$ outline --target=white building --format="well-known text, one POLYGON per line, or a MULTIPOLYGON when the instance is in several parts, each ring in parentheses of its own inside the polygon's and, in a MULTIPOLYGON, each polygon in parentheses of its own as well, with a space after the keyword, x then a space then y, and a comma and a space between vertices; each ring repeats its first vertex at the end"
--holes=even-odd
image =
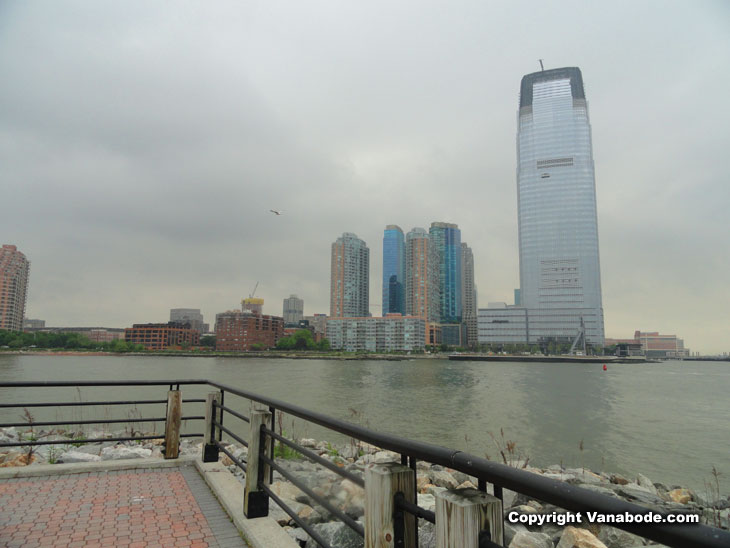
POLYGON ((353 352, 361 351, 380 352, 422 350, 425 346, 426 323, 424 319, 411 316, 403 316, 399 314, 389 314, 383 317, 328 318, 326 332, 331 348, 353 352))

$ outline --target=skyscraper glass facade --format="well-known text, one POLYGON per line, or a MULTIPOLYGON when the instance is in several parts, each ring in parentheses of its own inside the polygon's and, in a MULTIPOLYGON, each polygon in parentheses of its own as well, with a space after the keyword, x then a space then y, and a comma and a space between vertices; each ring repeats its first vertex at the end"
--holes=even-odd
POLYGON ((462 319, 462 281, 461 270, 462 266, 461 255, 461 232, 456 224, 437 222, 433 222, 430 227, 429 234, 437 255, 439 278, 439 297, 440 319, 441 323, 460 323, 462 319))
POLYGON ((539 311, 529 322, 529 339, 534 341, 541 337, 569 338, 576 335, 582 317, 585 321, 587 341, 602 345, 604 336, 596 205, 596 196, 590 125, 581 72, 578 68, 571 67, 543 71, 527 75, 522 78, 517 143, 518 168, 517 177, 520 268, 520 304, 527 309, 539 311))
POLYGON ((395 225, 388 225, 384 231, 383 244, 383 266, 382 289, 382 314, 395 313, 405 314, 405 250, 404 235, 402 229, 395 225))

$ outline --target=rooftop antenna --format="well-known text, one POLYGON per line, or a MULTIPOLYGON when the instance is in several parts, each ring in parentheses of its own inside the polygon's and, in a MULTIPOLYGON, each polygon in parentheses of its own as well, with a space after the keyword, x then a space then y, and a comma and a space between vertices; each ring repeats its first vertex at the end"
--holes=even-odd
POLYGON ((539 62, 541 67, 541 71, 544 71, 545 70, 543 64, 543 59, 539 59, 539 62))

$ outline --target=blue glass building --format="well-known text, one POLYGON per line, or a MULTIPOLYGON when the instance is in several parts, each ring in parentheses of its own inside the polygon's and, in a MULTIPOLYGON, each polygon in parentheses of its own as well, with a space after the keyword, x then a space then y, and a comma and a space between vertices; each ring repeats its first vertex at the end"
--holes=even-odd
POLYGON ((462 323, 462 263, 461 232, 456 224, 437 222, 433 222, 430 228, 429 233, 437 254, 439 277, 439 299, 440 323, 462 323))
POLYGON ((405 251, 404 234, 401 228, 396 225, 387 225, 384 232, 383 243, 383 270, 382 293, 382 314, 395 313, 405 314, 405 251))

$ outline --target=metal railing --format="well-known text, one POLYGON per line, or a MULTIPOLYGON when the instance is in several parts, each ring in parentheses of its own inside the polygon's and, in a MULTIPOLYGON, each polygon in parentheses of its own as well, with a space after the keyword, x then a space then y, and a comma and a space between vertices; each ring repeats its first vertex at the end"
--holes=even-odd
POLYGON ((118 387, 163 386, 169 385, 168 399, 153 399, 96 401, 80 401, 0 403, 0 409, 9 409, 85 407, 128 406, 163 404, 167 406, 165 417, 147 417, 137 416, 113 419, 103 418, 93 419, 43 420, 39 421, 28 419, 14 422, 0 423, 0 428, 20 427, 31 428, 46 426, 56 427, 69 426, 122 424, 165 423, 165 435, 135 435, 132 427, 129 435, 121 436, 107 436, 96 438, 74 437, 51 440, 30 439, 6 442, 0 442, 0 447, 30 447, 48 445, 79 445, 88 443, 156 440, 165 437, 165 458, 177 458, 178 447, 167 441, 171 436, 184 437, 202 437, 201 433, 180 433, 181 421, 205 420, 204 416, 184 416, 180 413, 174 413, 171 404, 180 405, 184 403, 204 403, 205 399, 180 399, 180 385, 189 384, 205 385, 207 381, 199 380, 170 381, 166 380, 152 381, 131 380, 129 381, 49 381, 0 383, 0 388, 118 387))
MULTIPOLYGON (((0 389, 10 387, 71 386, 125 386, 170 385, 171 392, 183 385, 202 385, 217 389, 204 399, 183 400, 191 403, 206 402, 204 434, 183 434, 187 436, 204 437, 203 460, 209 462, 218 461, 221 451, 245 473, 244 512, 249 519, 267 515, 270 498, 319 544, 325 548, 331 548, 314 527, 301 518, 270 487, 275 471, 364 539, 365 547, 373 546, 374 538, 385 538, 400 547, 417 548, 417 520, 422 519, 435 524, 438 535, 448 535, 452 540, 470 538, 471 545, 486 547, 500 546, 503 542, 503 491, 507 489, 573 512, 595 512, 602 514, 647 513, 648 508, 498 463, 460 451, 379 432, 294 405, 210 380, 170 380, 166 381, 141 381, 0 383, 0 389), (284 413, 353 439, 400 454, 400 462, 369 466, 364 477, 338 466, 316 453, 276 432, 274 424, 276 412, 284 413), (273 458, 275 441, 365 490, 365 526, 307 485, 273 458), (478 488, 449 490, 436 495, 436 512, 417 506, 416 471, 418 461, 445 466, 476 478, 478 488), (469 531, 457 530, 450 519, 460 512, 473 512, 477 529, 469 531), (233 396, 249 400, 250 411, 247 417, 227 401, 233 396), (246 458, 234 454, 223 440, 223 435, 249 449, 246 458), (241 425, 248 430, 248 437, 240 435, 241 425), (486 494, 490 484, 493 495, 486 494)), ((698 547, 717 548, 730 546, 730 532, 700 524, 684 525, 657 523, 649 525, 623 522, 609 525, 672 547, 698 547)), ((59 405, 58 404, 4 404, 0 407, 28 407, 32 405, 59 405)), ((164 400, 139 400, 131 403, 164 403, 164 400)), ((88 405, 105 404, 110 402, 83 402, 88 405)), ((186 419, 202 419, 196 415, 186 419)), ((93 439, 78 442, 99 442, 93 439)), ((11 445, 30 445, 24 442, 11 445)))

